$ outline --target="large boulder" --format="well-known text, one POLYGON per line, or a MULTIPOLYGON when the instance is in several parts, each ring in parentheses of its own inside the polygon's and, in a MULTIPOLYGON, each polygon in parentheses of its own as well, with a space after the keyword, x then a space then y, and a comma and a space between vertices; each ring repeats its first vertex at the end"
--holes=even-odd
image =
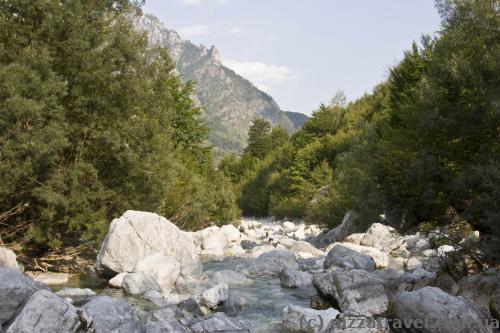
POLYGON ((228 225, 223 225, 220 229, 221 232, 225 235, 227 240, 230 242, 235 242, 239 240, 241 235, 240 236, 240 232, 234 225, 230 224, 226 224, 228 225))
POLYGON ((176 317, 176 310, 170 306, 166 306, 153 312, 146 318, 144 326, 145 330, 145 333, 186 333, 190 332, 187 328, 178 321, 176 317))
POLYGON ((244 275, 238 272, 230 270, 219 270, 221 271, 209 272, 206 273, 214 282, 219 283, 225 283, 229 286, 248 286, 254 284, 254 280, 248 278, 244 275))
POLYGON ((138 314, 127 302, 122 299, 112 298, 108 296, 99 296, 94 299, 83 306, 82 308, 91 319, 94 328, 96 333, 118 333, 122 332, 133 333, 143 333, 144 329, 142 325, 138 314))
POLYGON ((283 326, 286 330, 286 332, 309 333, 321 333, 334 332, 328 330, 332 323, 339 314, 339 311, 332 308, 325 310, 316 310, 290 305, 283 309, 283 326))
POLYGON ((26 304, 6 331, 6 333, 21 333, 40 332, 63 333, 76 332, 80 326, 79 316, 76 308, 71 304, 65 301, 61 298, 46 290, 40 290, 33 294, 26 304))
POLYGON ((355 315, 348 315, 341 313, 337 317, 331 324, 328 328, 326 332, 331 333, 331 332, 338 333, 390 333, 390 327, 389 322, 386 318, 380 317, 375 317, 377 318, 355 315))
POLYGON ((359 228, 356 222, 357 222, 359 215, 355 211, 349 210, 345 215, 340 225, 334 229, 323 233, 317 236, 312 242, 315 246, 321 248, 325 247, 334 242, 339 242, 343 240, 350 235, 357 232, 359 228))
POLYGON ((350 235, 341 241, 344 243, 349 243, 357 245, 360 245, 360 243, 364 236, 364 233, 355 233, 350 235))
POLYGON ((135 273, 130 273, 125 276, 122 283, 122 287, 128 294, 135 295, 142 295, 149 291, 157 291, 157 292, 161 291, 161 288, 153 278, 146 274, 142 272, 135 273))
POLYGON ((482 274, 467 276, 458 281, 458 296, 462 296, 478 304, 483 308, 487 309, 489 305, 491 297, 500 291, 500 272, 493 272, 491 273, 487 272, 482 274))
POLYGON ((348 269, 360 269, 368 271, 374 271, 376 267, 376 264, 372 256, 365 254, 353 249, 340 243, 336 243, 328 253, 325 259, 324 264, 324 268, 327 269, 331 267, 338 267, 348 269))
POLYGON ((368 230, 360 241, 360 245, 376 248, 384 252, 389 253, 396 250, 402 246, 404 242, 404 238, 399 235, 395 229, 389 226, 378 223, 374 223, 368 230))
POLYGON ((255 259, 251 265, 244 270, 243 273, 248 276, 277 276, 285 268, 289 268, 297 270, 300 269, 295 256, 292 252, 284 250, 274 250, 269 252, 262 254, 255 259))
POLYGON ((312 285, 313 276, 307 272, 303 272, 295 270, 288 268, 286 268, 281 271, 280 275, 280 279, 281 285, 287 287, 291 288, 295 288, 304 287, 312 285))
POLYGON ((225 313, 218 312, 208 316, 202 320, 198 322, 191 324, 190 328, 193 333, 219 333, 223 332, 234 333, 248 333, 249 329, 247 328, 235 319, 228 317, 225 313))
POLYGON ((0 325, 2 325, 9 321, 14 315, 34 293, 41 289, 45 289, 47 288, 29 277, 24 275, 17 269, 0 267, 0 325))
POLYGON ((12 268, 21 270, 19 265, 18 265, 15 253, 9 249, 2 247, 0 247, 0 267, 12 268))
POLYGON ((416 291, 399 293, 395 296, 390 313, 392 317, 393 330, 396 332, 408 332, 431 333, 437 332, 444 333, 492 333, 493 329, 484 324, 491 320, 488 314, 476 304, 462 297, 458 297, 450 295, 438 288, 432 287, 426 287, 416 291), (395 320, 412 325, 411 327, 399 326, 395 320))
POLYGON ((127 211, 120 218, 113 220, 108 233, 103 243, 97 258, 96 267, 98 274, 110 278, 121 272, 133 272, 136 265, 141 259, 149 255, 158 254, 174 259, 179 262, 181 272, 176 282, 176 289, 186 289, 187 285, 202 277, 202 268, 192 235, 181 230, 165 218, 153 213, 134 211, 127 211))
POLYGON ((228 296, 228 285, 224 283, 220 283, 215 286, 204 291, 200 296, 200 304, 210 309, 214 309, 226 300, 228 296))
POLYGON ((236 244, 231 244, 225 248, 224 251, 224 256, 231 256, 238 257, 243 256, 247 253, 246 252, 240 245, 236 244))
POLYGON ((141 259, 136 265, 134 269, 134 273, 142 272, 154 279, 161 288, 163 292, 170 292, 175 286, 175 284, 181 272, 181 267, 179 262, 174 258, 165 256, 156 252, 155 254, 149 255, 141 259))
POLYGON ((115 288, 119 289, 122 288, 122 284, 125 277, 125 276, 130 273, 123 272, 118 274, 108 281, 108 286, 111 288, 115 288))
POLYGON ((310 243, 305 241, 295 241, 289 248, 289 250, 295 253, 298 259, 299 258, 306 259, 311 258, 320 257, 325 255, 325 253, 315 247, 310 243))
POLYGON ((205 256, 224 256, 224 248, 228 245, 229 241, 227 236, 220 228, 216 226, 212 226, 199 231, 195 233, 195 235, 201 248, 201 254, 205 256))
POLYGON ((377 274, 355 269, 351 270, 335 269, 337 270, 315 275, 313 281, 314 285, 320 294, 328 299, 334 304, 335 308, 347 313, 368 316, 380 315, 386 313, 389 300, 385 287, 386 281, 378 276, 377 274))
POLYGON ((372 247, 363 246, 350 243, 335 243, 326 248, 328 253, 333 247, 338 246, 338 244, 348 248, 359 253, 367 255, 371 257, 375 263, 376 268, 387 268, 390 262, 390 258, 388 254, 377 249, 372 247))

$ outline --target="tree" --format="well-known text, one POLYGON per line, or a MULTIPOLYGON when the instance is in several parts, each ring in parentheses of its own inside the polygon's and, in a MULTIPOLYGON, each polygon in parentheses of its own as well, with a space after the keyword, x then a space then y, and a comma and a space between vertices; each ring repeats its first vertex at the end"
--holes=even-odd
POLYGON ((245 153, 253 156, 258 158, 262 158, 267 155, 267 154, 271 148, 271 141, 269 136, 271 129, 271 124, 263 119, 256 118, 252 123, 248 133, 248 144, 244 151, 245 153))
POLYGON ((15 212, 0 228, 0 235, 4 241, 25 240, 24 244, 42 251, 79 243, 83 240, 96 244, 106 232, 109 221, 129 209, 155 211, 188 228, 197 228, 213 222, 228 222, 238 215, 233 195, 224 190, 228 187, 227 179, 219 172, 214 170, 211 151, 205 145, 206 128, 202 125, 200 110, 191 99, 192 85, 185 85, 173 71, 175 66, 165 49, 149 48, 145 36, 135 31, 128 17, 136 13, 138 3, 122 0, 107 1, 73 0, 62 2, 54 0, 9 0, 0 3, 0 125, 2 135, 0 139, 0 212, 15 212))

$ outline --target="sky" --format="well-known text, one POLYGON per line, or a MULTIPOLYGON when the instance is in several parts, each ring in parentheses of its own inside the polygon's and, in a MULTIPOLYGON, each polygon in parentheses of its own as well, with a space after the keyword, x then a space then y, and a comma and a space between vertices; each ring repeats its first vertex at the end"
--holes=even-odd
POLYGON ((214 44, 219 51, 224 64, 252 82, 259 88, 273 96, 283 110, 310 114, 322 103, 329 103, 338 90, 343 90, 350 102, 372 91, 375 86, 386 78, 390 68, 399 62, 413 41, 419 41, 422 34, 434 34, 440 29, 440 19, 433 0, 147 0, 143 10, 160 18, 168 28, 177 30, 183 38, 208 47, 214 44))

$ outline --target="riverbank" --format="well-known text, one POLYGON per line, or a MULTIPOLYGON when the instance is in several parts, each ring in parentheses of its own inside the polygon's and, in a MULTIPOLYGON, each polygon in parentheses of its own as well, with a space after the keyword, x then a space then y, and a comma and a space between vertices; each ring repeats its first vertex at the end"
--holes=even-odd
MULTIPOLYGON (((394 229, 379 223, 373 224, 366 233, 350 234, 353 215, 347 214, 342 224, 334 230, 324 231, 318 226, 287 221, 242 219, 238 226, 210 227, 197 232, 184 232, 165 219, 154 214, 130 211, 114 221, 97 257, 95 274, 68 276, 68 281, 62 284, 30 273, 31 277, 22 274, 10 259, 11 269, 0 270, 0 313, 4 314, 0 320, 5 332, 23 332, 22 327, 43 327, 62 332, 86 331, 101 332, 327 332, 329 325, 361 318, 365 321, 431 320, 432 324, 445 327, 443 332, 471 332, 458 329, 468 323, 494 322, 498 317, 500 273, 493 268, 473 276, 457 277, 446 271, 447 262, 458 249, 450 245, 441 245, 437 240, 422 234, 400 236, 394 229), (1 301, 15 290, 19 297, 10 302, 1 301), (32 279, 51 283, 50 289, 32 279), (69 319, 67 311, 61 314, 60 308, 71 309, 69 319), (39 316, 38 322, 29 322, 35 316, 39 316)), ((388 325, 360 328, 356 332, 389 332, 388 325)), ((486 327, 476 332, 494 332, 493 328, 486 327)), ((335 332, 355 332, 345 328, 337 328, 335 332)))

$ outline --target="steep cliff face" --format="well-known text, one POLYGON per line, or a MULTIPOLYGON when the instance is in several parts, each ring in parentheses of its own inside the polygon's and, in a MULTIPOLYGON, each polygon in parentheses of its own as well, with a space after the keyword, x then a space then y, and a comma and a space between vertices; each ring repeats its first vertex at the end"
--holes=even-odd
POLYGON ((268 120, 275 126, 280 126, 291 132, 296 128, 286 113, 282 111, 272 97, 256 88, 253 84, 222 64, 218 50, 213 46, 207 49, 204 45, 197 46, 187 40, 183 40, 176 31, 167 29, 160 20, 150 14, 134 18, 134 23, 138 30, 147 32, 149 40, 152 45, 161 45, 168 49, 177 66, 177 70, 184 80, 196 82, 196 97, 203 107, 204 119, 206 123, 210 128, 209 141, 223 152, 230 151, 239 151, 246 145, 247 133, 253 119, 260 118, 268 120))

